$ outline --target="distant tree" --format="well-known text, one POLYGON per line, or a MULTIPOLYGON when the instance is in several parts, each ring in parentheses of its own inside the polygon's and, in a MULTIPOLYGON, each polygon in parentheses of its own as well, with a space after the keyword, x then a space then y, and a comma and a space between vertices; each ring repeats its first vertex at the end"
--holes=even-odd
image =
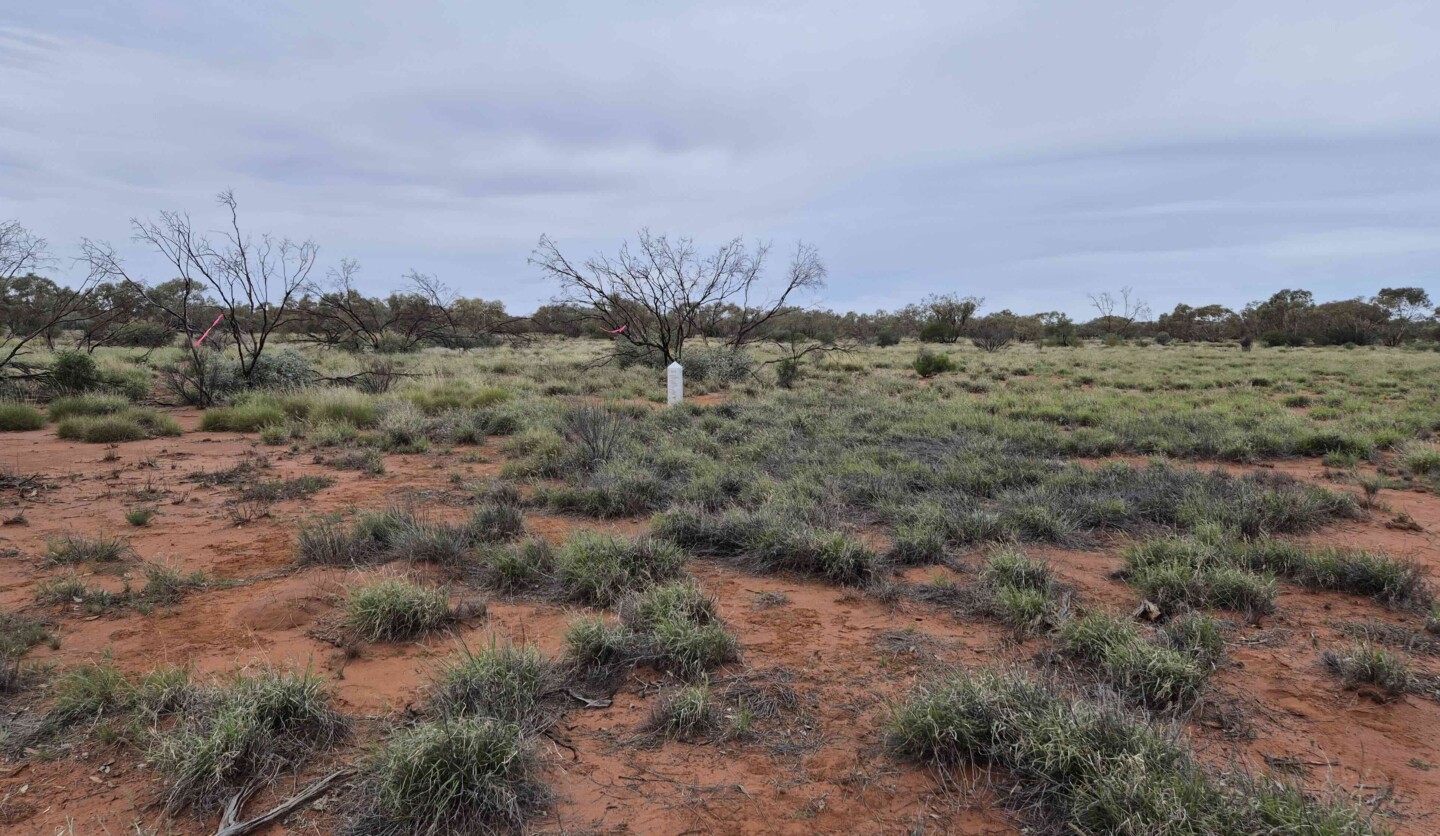
POLYGON ((1118 300, 1107 291, 1099 294, 1089 294, 1089 299, 1099 314, 1098 320, 1106 333, 1127 337, 1135 322, 1149 316, 1150 310, 1149 304, 1134 295, 1133 288, 1129 286, 1120 288, 1120 296, 1118 300))
MULTIPOLYGON (((213 309, 225 316, 218 330, 229 337, 241 378, 250 379, 271 339, 289 321, 305 292, 318 252, 316 243, 262 235, 258 241, 240 229, 237 202, 232 191, 221 192, 217 199, 228 215, 228 224, 217 240, 196 230, 188 214, 164 211, 157 221, 131 220, 133 239, 156 250, 176 272, 178 284, 153 285, 130 275, 112 247, 101 242, 82 240, 82 259, 89 265, 90 279, 122 282, 136 290, 155 313, 185 336, 196 375, 212 360, 193 342, 214 323, 213 309)), ((197 396, 198 405, 209 406, 209 395, 197 396)))
POLYGON ((1370 302, 1387 311, 1389 315, 1384 337, 1386 345, 1399 345, 1418 332, 1421 326, 1435 318, 1437 312, 1427 292, 1419 287, 1383 288, 1370 302))
POLYGON ((95 282, 87 279, 77 287, 64 287, 33 273, 52 261, 45 239, 32 233, 16 220, 0 222, 0 377, 27 376, 35 372, 24 360, 34 340, 42 340, 51 348, 58 333, 85 318, 95 282))
POLYGON ((954 344, 964 336, 968 323, 983 304, 983 298, 971 296, 961 298, 953 294, 932 294, 922 302, 923 319, 919 335, 922 341, 936 343, 954 344))
POLYGON ((736 310, 726 317, 724 344, 734 348, 787 331, 787 318, 799 310, 790 300, 799 293, 823 287, 825 269, 814 247, 798 244, 784 276, 768 294, 764 275, 770 247, 763 243, 749 249, 738 237, 703 257, 689 238, 673 239, 641 230, 634 251, 627 241, 615 257, 597 255, 577 265, 568 260, 551 238, 542 236, 530 260, 561 287, 557 303, 581 310, 584 322, 610 332, 624 348, 615 355, 663 365, 682 358, 686 342, 716 326, 718 311, 731 304, 736 310))

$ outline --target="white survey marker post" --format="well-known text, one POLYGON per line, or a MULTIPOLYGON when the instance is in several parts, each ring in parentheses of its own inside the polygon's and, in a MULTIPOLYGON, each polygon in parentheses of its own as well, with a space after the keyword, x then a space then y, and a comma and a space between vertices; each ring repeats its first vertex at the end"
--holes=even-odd
POLYGON ((683 366, 676 360, 667 367, 667 383, 668 405, 672 406, 677 404, 683 400, 683 366))

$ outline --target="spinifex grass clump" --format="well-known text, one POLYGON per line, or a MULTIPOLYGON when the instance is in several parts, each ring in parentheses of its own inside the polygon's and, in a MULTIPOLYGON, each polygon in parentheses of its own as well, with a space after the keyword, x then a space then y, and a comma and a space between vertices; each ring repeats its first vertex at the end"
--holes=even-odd
POLYGON ((155 409, 141 408, 132 408, 117 413, 91 416, 77 415, 60 420, 56 430, 58 437, 92 443, 115 443, 181 435, 182 431, 178 423, 169 416, 155 409))
POLYGON ((1321 656, 1325 665, 1340 677, 1346 688, 1357 688, 1363 685, 1373 686, 1389 697, 1398 697, 1411 690, 1415 686, 1416 678, 1409 665, 1401 655, 1365 642, 1359 642, 1342 651, 1327 651, 1321 656))
POLYGON ((494 718, 517 725, 528 731, 537 731, 548 727, 559 713, 558 705, 564 698, 561 689, 565 682, 564 670, 533 646, 493 643, 488 647, 475 651, 465 648, 439 667, 431 695, 431 705, 437 713, 447 716, 477 716, 494 718))
POLYGON ((1155 540, 1132 546, 1126 553, 1128 579, 1158 603, 1181 602, 1194 606, 1220 608, 1263 614, 1273 610, 1275 594, 1274 578, 1278 576, 1312 588, 1367 595, 1387 605, 1405 608, 1427 608, 1434 597, 1415 563, 1369 552, 1331 548, 1313 549, 1273 539, 1242 540, 1211 528, 1196 536, 1155 540))
POLYGON ((0 432, 17 432, 41 429, 45 423, 45 417, 40 411, 28 405, 20 403, 7 401, 0 401, 0 432))
POLYGON ((581 531, 570 538, 555 557, 555 567, 564 594, 571 600, 597 606, 609 606, 626 594, 679 577, 683 571, 684 556, 677 547, 666 541, 645 537, 631 540, 581 531))
POLYGON ((1019 630, 1043 630, 1055 621, 1059 606, 1057 585, 1047 564, 1034 562, 1024 553, 1012 548, 1002 548, 994 551, 988 558, 981 574, 990 612, 1005 623, 1019 630))
POLYGON ((363 786, 368 803, 351 830, 358 834, 461 833, 488 833, 518 830, 532 813, 546 804, 551 794, 541 781, 537 747, 516 724, 482 716, 460 715, 432 720, 395 732, 371 760, 363 786))
POLYGON ((1155 708, 1190 703, 1199 695, 1206 679, 1214 667, 1213 660, 1197 656, 1207 648, 1177 649, 1143 640, 1133 622, 1105 613, 1094 612, 1064 622, 1060 628, 1061 642, 1066 651, 1077 658, 1098 666, 1106 679, 1131 700, 1155 708))
POLYGON ((447 589, 426 587, 400 577, 377 578, 357 585, 348 590, 345 606, 345 624, 353 634, 364 640, 378 642, 410 639, 444 627, 454 618, 447 589))
POLYGON ((694 678, 721 665, 739 660, 739 645, 735 636, 726 630, 718 615, 715 600, 707 595, 692 581, 679 581, 655 586, 625 597, 619 604, 620 623, 614 624, 597 617, 584 617, 572 623, 566 635, 567 654, 570 660, 593 677, 604 678, 630 665, 645 664, 688 678, 694 678))
POLYGON ((364 512, 349 525, 335 520, 321 520, 302 526, 297 545, 297 557, 303 563, 338 565, 379 564, 398 560, 432 563, 457 572, 471 567, 474 550, 480 545, 509 539, 523 533, 523 516, 517 504, 485 502, 476 507, 468 521, 458 524, 432 522, 407 507, 392 507, 379 512, 364 512))
POLYGON ((181 712, 176 723, 155 734, 149 754, 167 780, 166 805, 172 812, 194 807, 207 810, 256 778, 271 780, 276 774, 302 765, 311 755, 334 744, 345 735, 348 725, 344 717, 329 707, 329 691, 319 676, 311 672, 266 670, 200 689, 181 712))
POLYGON ((47 563, 59 565, 73 565, 83 563, 112 563, 121 561, 134 556, 134 550, 125 539, 118 537, 90 537, 70 532, 50 540, 47 544, 47 563))
POLYGON ((845 533, 818 528, 776 512, 733 510, 720 514, 710 514, 691 509, 679 509, 665 513, 654 526, 657 535, 695 552, 720 558, 765 573, 787 571, 824 578, 839 583, 865 583, 879 576, 886 564, 874 551, 845 533))
POLYGON ((1315 801, 1297 789, 1276 782, 1250 780, 1245 776, 1219 775, 1204 767, 1175 733, 1118 708, 1071 697, 1019 673, 960 672, 918 688, 894 710, 889 723, 890 743, 901 756, 946 766, 970 763, 998 769, 1008 800, 1036 821, 1077 833, 1183 833, 1206 834, 1295 833, 1367 834, 1375 831, 1367 815, 1353 805, 1315 801))

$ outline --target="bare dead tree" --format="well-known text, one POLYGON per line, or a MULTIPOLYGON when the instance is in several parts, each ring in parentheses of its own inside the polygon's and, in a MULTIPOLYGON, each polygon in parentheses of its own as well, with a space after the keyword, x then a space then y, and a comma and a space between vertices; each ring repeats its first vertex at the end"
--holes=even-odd
POLYGON ((667 364, 682 358, 686 340, 704 333, 716 311, 734 304, 740 310, 725 343, 735 349, 760 337, 792 308, 790 300, 796 293, 822 288, 826 271, 814 247, 799 244, 782 283, 767 293, 763 278, 770 245, 757 243, 752 250, 738 237, 702 257, 689 238, 674 239, 640 230, 634 252, 626 241, 615 258, 598 254, 577 266, 568 260, 549 236, 543 236, 529 261, 561 285, 557 303, 575 305, 586 322, 612 332, 636 354, 667 364))
POLYGON ((131 220, 133 239, 154 249, 172 266, 184 286, 178 300, 162 300, 148 283, 130 276, 110 246, 86 240, 82 244, 82 259, 90 265, 92 278, 100 277, 126 282, 192 342, 210 325, 193 304, 207 291, 215 294, 242 376, 249 379, 275 331, 294 313, 294 305, 303 294, 319 250, 313 241, 298 242, 265 234, 256 240, 242 230, 238 218, 238 204, 231 190, 220 192, 218 201, 228 214, 227 225, 216 240, 196 230, 188 214, 164 211, 155 221, 131 220))
POLYGON ((85 319, 95 282, 88 278, 76 287, 65 287, 34 275, 34 271, 52 262, 46 239, 32 233, 16 220, 0 222, 0 309, 4 315, 0 327, 0 375, 30 377, 35 372, 23 359, 35 339, 48 339, 56 332, 85 319))
POLYGON ((1150 305, 1135 295, 1131 286, 1121 288, 1119 301, 1107 291, 1099 294, 1089 294, 1088 297, 1105 323, 1104 327, 1107 332, 1115 333, 1121 336, 1127 336, 1132 324, 1150 315, 1150 305))

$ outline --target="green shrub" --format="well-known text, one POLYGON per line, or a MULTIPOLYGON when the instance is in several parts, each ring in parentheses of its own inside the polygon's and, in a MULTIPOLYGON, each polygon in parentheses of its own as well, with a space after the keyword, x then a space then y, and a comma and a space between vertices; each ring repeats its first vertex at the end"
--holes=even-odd
POLYGON ((16 402, 0 402, 0 431, 11 432, 29 431, 40 429, 44 426, 45 418, 38 410, 28 405, 16 402))
POLYGON ((679 577, 683 570, 683 556, 679 549, 667 542, 646 537, 630 540, 587 532, 581 532, 572 536, 563 546, 556 557, 556 568, 563 591, 570 600, 598 606, 609 606, 627 593, 679 577))
POLYGON ((287 416, 280 406, 268 400, 248 400, 231 406, 211 408, 205 411, 202 417, 200 430, 210 432, 258 432, 268 427, 283 425, 287 416))
POLYGON ((130 410, 133 406, 128 399, 120 395, 86 394, 58 398, 50 402, 47 409, 50 419, 57 422, 69 417, 110 415, 130 410))
POLYGON ((329 706, 329 691, 320 677, 312 672, 266 670, 255 674, 239 676, 229 682, 202 690, 192 702, 191 710, 183 711, 177 722, 154 735, 148 754, 167 781, 166 808, 175 813, 189 808, 208 809, 255 779, 273 780, 279 772, 302 765, 314 752, 331 746, 345 735, 349 724, 329 706))
POLYGON ((410 639, 441 628, 453 618, 447 589, 425 587, 401 578, 379 578, 348 589, 345 607, 345 623, 354 635, 368 641, 377 642, 410 639))
POLYGON ((486 717, 455 716, 427 722, 396 732, 379 751, 369 766, 365 788, 373 806, 362 814, 357 831, 364 833, 485 833, 518 831, 528 816, 546 803, 550 795, 540 780, 539 757, 519 726, 486 717))
POLYGON ((938 354, 926 349, 921 349, 911 366, 921 378, 931 378, 940 374, 952 372, 955 368, 954 362, 948 354, 938 354))
POLYGON ((128 523, 136 527, 144 527, 148 525, 159 512, 154 506, 142 506, 127 510, 125 513, 125 518, 128 523))
POLYGON ((64 351, 57 354, 50 370, 51 385, 59 392, 83 392, 95 388, 100 382, 95 360, 90 354, 72 351, 64 351))
POLYGON ((431 697, 433 706, 444 716, 484 716, 516 724, 527 730, 540 730, 551 724, 558 713, 554 702, 565 676, 560 668, 532 645, 519 646, 505 643, 474 651, 463 647, 457 655, 444 662, 439 672, 431 697))
POLYGON ((182 431, 179 425, 167 415, 152 409, 131 409, 119 413, 91 417, 77 416, 62 419, 57 426, 57 434, 60 438, 77 440, 89 443, 114 443, 180 435, 182 431))
POLYGON ((1387 696, 1394 697, 1403 695, 1415 686, 1416 677, 1403 657, 1386 649, 1362 642, 1355 644, 1343 651, 1326 651, 1321 658, 1328 668, 1340 676, 1346 688, 1355 688, 1365 684, 1374 686, 1387 696))

